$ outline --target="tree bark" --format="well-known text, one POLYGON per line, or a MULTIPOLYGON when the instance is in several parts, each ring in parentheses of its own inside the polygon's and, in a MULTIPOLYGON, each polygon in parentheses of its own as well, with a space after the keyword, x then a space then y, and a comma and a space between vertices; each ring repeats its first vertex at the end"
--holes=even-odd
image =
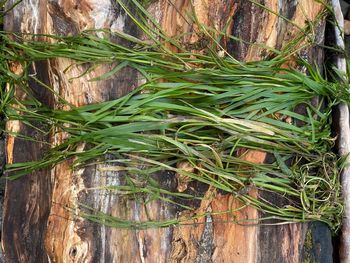
MULTIPOLYGON (((69 209, 83 203, 109 214, 134 220, 160 219, 188 215, 194 212, 177 210, 172 206, 157 200, 144 206, 134 201, 125 199, 106 191, 86 190, 97 186, 121 183, 122 177, 116 172, 108 171, 108 164, 89 166, 73 172, 70 168, 71 160, 67 160, 51 170, 42 170, 13 181, 7 181, 6 186, 2 243, 5 253, 6 262, 201 262, 306 262, 332 262, 332 248, 330 230, 321 223, 301 224, 247 226, 230 223, 233 219, 255 219, 261 216, 255 209, 248 207, 230 215, 207 216, 191 224, 159 229, 137 230, 115 229, 96 224, 73 215, 69 209)), ((243 42, 224 38, 222 44, 235 58, 244 61, 258 60, 266 56, 265 45, 279 50, 299 32, 298 28, 315 19, 323 8, 316 0, 274 0, 256 1, 261 5, 245 0, 193 0, 193 8, 189 0, 155 0, 147 8, 170 37, 181 36, 180 41, 195 52, 200 52, 205 48, 198 29, 191 19, 191 13, 195 13, 200 23, 239 37, 243 42)), ((109 0, 85 0, 81 1, 65 0, 40 1, 24 0, 5 17, 5 31, 67 35, 76 34, 82 30, 96 28, 110 28, 141 36, 132 22, 117 4, 109 0)), ((87 81, 111 69, 111 65, 104 65, 78 79, 72 79, 87 69, 82 65, 74 67, 66 73, 62 72, 73 62, 66 59, 56 59, 35 63, 31 70, 40 80, 49 85, 70 103, 78 106, 118 98, 139 85, 137 72, 127 68, 109 80, 94 82, 87 81)), ((47 149, 44 145, 8 136, 6 145, 7 163, 22 162, 40 158, 47 149)), ((214 194, 210 187, 206 194, 209 198, 197 204, 196 213, 223 211, 240 207, 240 203, 231 195, 219 193, 214 194)), ((59 107, 55 97, 33 81, 30 85, 38 99, 53 107, 59 107)), ((322 66, 323 52, 321 48, 314 46, 301 52, 310 61, 322 66)), ((7 129, 32 136, 34 131, 22 123, 12 121, 7 123, 7 129)), ((269 158, 262 151, 249 151, 244 158, 260 163, 269 158)), ((164 173, 158 177, 161 184, 176 188, 176 179, 172 174, 164 173)), ((324 20, 314 28, 314 38, 320 45, 324 38, 324 20)), ((252 189, 250 195, 261 196, 273 202, 280 202, 273 195, 252 189)), ((40 138, 47 141, 58 143, 64 140, 63 134, 54 137, 40 138)), ((27 96, 18 89, 16 95, 23 99, 27 96)), ((194 183, 188 187, 197 188, 194 183)))

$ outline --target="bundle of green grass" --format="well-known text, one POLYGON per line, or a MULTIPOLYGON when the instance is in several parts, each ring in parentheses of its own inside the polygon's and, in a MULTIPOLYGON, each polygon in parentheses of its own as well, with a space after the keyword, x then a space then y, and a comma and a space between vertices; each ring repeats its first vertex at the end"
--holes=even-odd
MULTIPOLYGON (((180 192, 163 189, 153 176, 165 170, 216 189, 224 193, 233 195, 245 205, 255 207, 267 217, 289 222, 322 221, 335 231, 339 228, 343 207, 341 200, 339 177, 342 163, 332 151, 335 139, 331 135, 331 115, 333 106, 341 102, 348 102, 350 93, 347 85, 326 81, 318 71, 305 61, 297 62, 307 70, 307 74, 282 66, 288 60, 282 53, 267 61, 243 63, 237 61, 229 55, 217 55, 220 46, 214 38, 216 49, 209 48, 206 55, 188 53, 179 46, 180 52, 175 54, 164 46, 164 40, 176 46, 176 41, 165 37, 158 27, 146 25, 150 18, 142 7, 137 5, 140 11, 137 23, 153 42, 143 41, 121 33, 117 35, 130 43, 130 48, 112 42, 106 38, 96 37, 92 32, 70 37, 44 36, 55 40, 53 44, 26 40, 7 34, 2 34, 2 66, 3 82, 26 89, 29 76, 27 68, 35 61, 59 57, 74 59, 78 63, 89 63, 93 64, 119 62, 112 71, 96 79, 103 79, 111 76, 124 67, 135 68, 147 82, 127 95, 116 100, 78 107, 66 104, 71 108, 65 111, 49 108, 33 98, 26 101, 19 101, 13 96, 3 96, 2 107, 8 120, 19 120, 35 128, 37 122, 48 129, 38 132, 47 133, 65 132, 70 135, 63 143, 50 149, 42 159, 31 162, 9 164, 7 170, 13 179, 36 170, 53 166, 69 158, 74 158, 74 168, 109 156, 107 161, 117 163, 125 178, 141 177, 143 185, 136 185, 133 180, 126 180, 126 185, 108 186, 109 190, 128 193, 156 196, 164 201, 174 203, 186 209, 193 209, 175 200, 201 198, 188 192, 180 192), (268 154, 269 163, 259 164, 244 160, 238 153, 238 149, 263 151, 268 154), (283 205, 276 205, 260 197, 255 198, 248 193, 251 188, 273 193, 283 200, 283 205), (19 61, 25 70, 21 76, 13 75, 5 61, 19 61), (185 163, 192 169, 184 169, 178 163, 185 163), (83 151, 77 149, 82 143, 87 145, 83 151)), ((129 222, 98 213, 94 215, 86 215, 89 219, 113 226, 142 228, 171 225, 181 220, 175 219, 158 222, 129 222)), ((131 15, 125 5, 124 10, 131 15)))

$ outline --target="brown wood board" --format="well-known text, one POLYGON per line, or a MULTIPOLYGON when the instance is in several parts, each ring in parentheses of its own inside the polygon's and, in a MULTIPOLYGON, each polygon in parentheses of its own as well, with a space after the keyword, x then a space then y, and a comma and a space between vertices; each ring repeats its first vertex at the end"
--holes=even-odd
MULTIPOLYGON (((66 207, 75 207, 81 202, 112 215, 137 220, 156 219, 193 214, 189 211, 178 211, 171 205, 158 201, 147 204, 148 217, 144 206, 130 200, 126 200, 110 193, 98 191, 86 191, 86 189, 104 184, 118 183, 123 177, 116 172, 102 172, 100 168, 108 166, 104 164, 91 166, 73 172, 70 168, 71 160, 67 160, 51 170, 44 170, 6 183, 2 244, 7 262, 200 262, 300 262, 304 260, 322 258, 323 262, 331 262, 332 249, 329 230, 321 224, 295 224, 267 226, 243 226, 228 222, 233 219, 255 219, 261 215, 254 209, 248 207, 232 215, 207 216, 189 225, 180 225, 161 229, 135 230, 115 229, 96 224, 74 216, 66 207)), ((266 51, 260 46, 247 43, 260 43, 280 50, 299 31, 295 25, 302 27, 309 21, 313 21, 322 9, 321 5, 315 0, 293 1, 264 0, 258 2, 295 23, 291 24, 284 19, 248 1, 242 0, 193 0, 193 6, 200 23, 222 30, 226 27, 228 33, 240 38, 246 42, 224 38, 222 44, 237 59, 247 62, 265 57, 266 51)), ((109 28, 140 36, 136 28, 118 5, 107 0, 61 1, 50 1, 42 0, 35 2, 25 0, 5 17, 5 27, 7 31, 71 35, 90 28, 109 28)), ((40 79, 52 87, 69 102, 77 106, 114 99, 127 93, 139 84, 137 72, 127 68, 110 80, 94 82, 88 80, 110 70, 112 65, 104 65, 79 79, 69 80, 85 71, 86 66, 77 66, 64 75, 63 71, 72 63, 67 58, 35 63, 32 70, 40 79)), ((205 46, 198 29, 189 16, 193 11, 189 0, 152 1, 148 8, 167 34, 173 37, 183 35, 180 41, 194 52, 203 52, 205 46)), ((43 145, 8 136, 7 141, 7 159, 8 163, 27 161, 38 158, 47 150, 43 145)), ((197 205, 197 213, 233 209, 242 205, 231 195, 219 193, 212 195, 213 188, 206 193, 211 197, 197 205)), ((32 87, 38 99, 54 107, 60 106, 52 95, 33 83, 32 87)), ((321 65, 323 60, 323 50, 312 46, 302 52, 305 56, 321 65)), ((11 130, 32 136, 33 130, 18 122, 10 122, 6 125, 11 130)), ((243 158, 260 163, 266 160, 266 153, 259 151, 249 151, 243 158)), ((161 183, 176 188, 176 179, 171 173, 158 176, 161 183)), ((324 36, 324 23, 320 23, 314 30, 316 40, 322 43, 324 36)), ((250 193, 255 196, 261 195, 275 202, 280 202, 274 196, 252 189, 250 193)), ((44 140, 59 143, 67 135, 61 134, 44 140)), ((19 89, 16 96, 25 96, 19 89)))

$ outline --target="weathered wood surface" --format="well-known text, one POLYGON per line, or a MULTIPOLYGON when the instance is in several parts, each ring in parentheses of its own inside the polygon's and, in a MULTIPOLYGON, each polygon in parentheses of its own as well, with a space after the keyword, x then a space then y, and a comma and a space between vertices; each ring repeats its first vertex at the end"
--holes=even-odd
MULTIPOLYGON (((120 174, 105 169, 106 165, 92 166, 73 172, 69 169, 70 164, 69 160, 52 169, 40 171, 12 182, 7 182, 6 188, 3 235, 2 242, 7 262, 195 262, 300 262, 311 259, 317 262, 332 262, 332 250, 329 230, 321 224, 294 224, 274 226, 243 226, 226 222, 234 219, 256 219, 260 214, 250 207, 230 215, 210 216, 197 220, 197 224, 176 226, 164 229, 138 230, 126 230, 114 229, 95 224, 74 216, 67 208, 77 207, 80 202, 113 215, 136 220, 147 219, 145 207, 131 200, 123 199, 110 193, 86 189, 103 184, 119 184, 123 179, 120 174)), ((153 0, 148 9, 171 37, 192 31, 182 38, 183 43, 198 52, 203 48, 200 33, 189 17, 190 12, 195 12, 200 22, 221 30, 228 24, 226 31, 242 39, 246 42, 224 39, 222 43, 232 55, 241 60, 256 60, 267 54, 259 45, 249 45, 248 42, 264 44, 279 49, 298 32, 297 28, 275 14, 245 0, 193 0, 193 11, 189 0, 153 0)), ((25 0, 5 18, 5 30, 34 33, 73 34, 85 29, 98 28, 109 28, 138 35, 136 29, 118 5, 108 0, 94 0, 74 1, 65 0, 41 1, 25 0)), ((33 67, 33 74, 52 87, 69 102, 78 105, 113 99, 126 93, 137 85, 137 74, 128 68, 110 80, 97 82, 86 81, 108 70, 110 66, 103 66, 79 79, 68 81, 85 70, 84 66, 77 66, 64 75, 63 71, 71 62, 66 59, 55 59, 48 62, 36 63, 33 67)), ((313 20, 321 11, 321 5, 315 0, 294 1, 286 0, 258 1, 274 12, 291 20, 300 27, 313 20)), ((7 159, 8 163, 26 161, 37 158, 47 149, 38 143, 25 142, 17 138, 7 137, 7 159)), ((198 205, 197 213, 209 211, 224 211, 241 206, 232 196, 217 193, 212 196, 209 188, 208 199, 198 205)), ((146 206, 151 219, 160 219, 179 215, 173 206, 159 202, 154 202, 146 206)), ((54 107, 60 107, 51 95, 34 83, 32 87, 39 99, 54 107)), ((303 55, 321 64, 323 54, 321 49, 311 48, 304 51, 303 55)), ((8 129, 30 135, 34 132, 19 122, 8 122, 8 129)), ((162 174, 158 180, 176 190, 176 180, 173 174, 162 174)), ((264 162, 267 154, 257 151, 251 151, 243 157, 258 162, 264 162)), ((323 42, 324 24, 322 23, 314 29, 316 41, 323 42)), ((276 201, 272 196, 252 188, 251 195, 262 195, 276 201)), ((63 140, 64 134, 45 140, 57 143, 63 140)), ((189 215, 190 211, 181 211, 180 215, 189 215)), ((26 96, 18 91, 17 97, 26 96)))
MULTIPOLYGON (((346 158, 346 165, 345 165, 341 175, 342 190, 342 194, 344 202, 344 211, 340 240, 339 258, 341 263, 345 263, 350 261, 350 191, 350 166, 349 168, 350 161, 349 157, 350 149, 350 142, 349 109, 347 103, 340 103, 337 107, 333 115, 334 119, 336 134, 338 134, 337 143, 337 150, 340 157, 346 158)), ((344 18, 339 0, 332 0, 331 3, 335 16, 337 22, 337 26, 330 26, 330 34, 328 43, 342 50, 346 50, 344 39, 344 18)), ((333 54, 333 63, 340 72, 346 74, 347 70, 346 59, 342 54, 333 54)))

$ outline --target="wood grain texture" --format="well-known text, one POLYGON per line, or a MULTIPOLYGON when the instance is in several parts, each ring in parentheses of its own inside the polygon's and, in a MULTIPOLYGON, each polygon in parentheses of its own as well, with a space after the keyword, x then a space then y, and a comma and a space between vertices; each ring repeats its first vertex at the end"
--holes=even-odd
MULTIPOLYGON (((3 234, 3 245, 8 262, 190 262, 300 262, 315 252, 306 253, 304 244, 309 230, 307 224, 298 224, 279 226, 247 226, 236 224, 231 221, 250 220, 251 225, 261 215, 254 209, 246 207, 230 214, 210 216, 164 229, 136 230, 115 229, 95 224, 73 215, 67 208, 78 209, 78 204, 83 203, 109 214, 133 220, 162 219, 176 216, 181 217, 205 212, 234 211, 243 205, 232 196, 217 192, 213 189, 202 188, 207 198, 195 206, 195 211, 177 210, 171 205, 156 200, 146 205, 119 196, 106 191, 88 190, 97 186, 123 183, 123 174, 109 170, 107 164, 94 165, 73 172, 70 168, 71 160, 67 160, 50 171, 41 171, 13 182, 7 182, 3 234)), ((191 19, 191 14, 195 13, 200 23, 231 34, 244 40, 237 41, 224 37, 221 43, 235 58, 246 61, 256 60, 267 55, 262 44, 279 49, 298 32, 298 28, 313 20, 321 10, 321 6, 315 0, 293 1, 264 0, 258 2, 276 13, 286 17, 294 22, 294 26, 275 14, 248 1, 242 0, 194 0, 192 6, 190 0, 153 0, 148 8, 168 35, 174 37, 178 36, 182 44, 194 52, 204 52, 207 42, 191 19)), ((58 0, 34 2, 26 0, 6 17, 6 30, 13 31, 73 35, 85 29, 104 28, 119 30, 138 36, 140 35, 120 7, 108 0, 88 0, 78 1, 58 0)), ((116 98, 125 94, 138 85, 137 73, 127 68, 110 80, 95 82, 87 81, 108 71, 114 65, 104 65, 79 79, 72 79, 86 70, 84 65, 72 67, 66 74, 62 73, 72 62, 66 59, 54 59, 47 62, 36 63, 33 68, 40 78, 68 101, 77 106, 116 98)), ((41 145, 21 141, 17 138, 7 137, 7 162, 27 161, 40 156, 46 148, 41 145)), ((39 99, 53 107, 61 108, 54 98, 33 83, 33 88, 39 99)), ((266 161, 266 153, 259 151, 247 151, 242 158, 260 163, 266 161)), ((177 185, 174 174, 164 173, 158 178, 161 183, 174 191, 177 185)), ((8 129, 29 134, 33 131, 17 122, 8 122, 8 129)), ((311 48, 303 52, 312 59, 321 60, 322 51, 311 48)), ((60 134, 46 139, 54 143, 61 143, 67 134, 60 134)), ((315 31, 322 42, 324 27, 320 25, 315 31)), ((251 189, 250 194, 255 196, 268 194, 251 189)), ((311 233, 319 233, 313 229, 311 233)))
MULTIPOLYGON (((344 163, 345 165, 341 172, 342 195, 344 200, 344 213, 342 221, 342 226, 340 238, 340 245, 339 258, 341 263, 350 262, 350 183, 350 169, 349 165, 350 159, 349 160, 350 144, 350 130, 349 121, 350 117, 348 105, 345 103, 341 103, 337 106, 333 117, 335 118, 335 125, 336 133, 338 136, 336 145, 339 156, 346 158, 344 163)), ((340 49, 345 50, 344 33, 344 18, 339 0, 332 0, 331 4, 334 11, 335 18, 338 26, 331 26, 331 44, 340 49)), ((332 61, 338 71, 346 74, 347 70, 347 63, 345 57, 339 54, 332 54, 335 56, 332 61)))
MULTIPOLYGON (((51 179, 47 170, 43 170, 32 174, 31 175, 12 182, 8 181, 6 183, 2 231, 2 246, 4 250, 4 254, 5 262, 48 262, 44 246, 44 242, 47 218, 50 207, 51 193, 51 179)), ((45 6, 41 0, 34 3, 27 1, 23 1, 14 11, 9 13, 5 20, 4 29, 16 32, 42 33, 44 20, 39 19, 39 14, 45 6), (29 10, 29 6, 34 4, 33 8, 29 10)), ((38 143, 31 142, 8 136, 6 139, 6 158, 8 163, 31 161, 41 157, 43 151, 47 150, 46 146, 38 143)), ((21 132, 25 135, 32 136, 36 136, 35 131, 18 122, 7 122, 7 129, 16 132, 21 132)), ((34 84, 32 87, 34 93, 38 99, 48 104, 52 101, 52 97, 34 84)), ((34 74, 38 68, 43 67, 38 73, 40 78, 47 83, 47 63, 43 62, 36 65, 31 69, 34 74)), ((18 89, 15 95, 20 99, 25 99, 26 95, 18 89)), ((13 64, 13 72, 19 74, 21 70, 20 66, 13 64)), ((46 141, 50 138, 39 138, 37 138, 46 141)))

